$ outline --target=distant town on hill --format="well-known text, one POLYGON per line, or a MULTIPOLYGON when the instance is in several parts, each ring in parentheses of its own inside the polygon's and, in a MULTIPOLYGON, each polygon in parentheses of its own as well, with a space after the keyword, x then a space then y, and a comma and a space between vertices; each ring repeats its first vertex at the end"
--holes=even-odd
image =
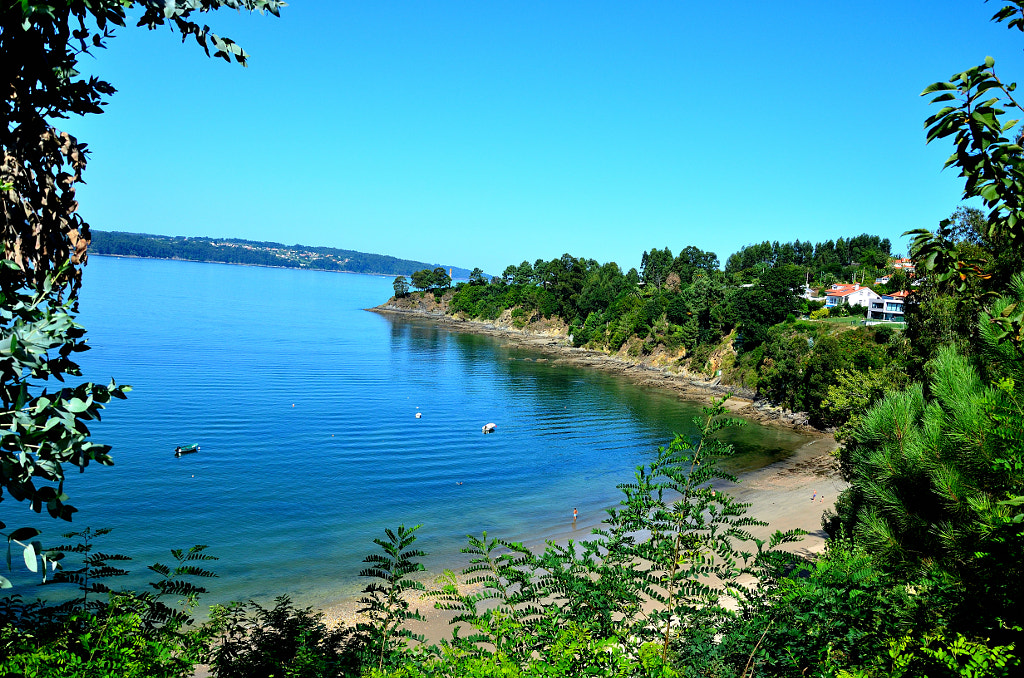
POLYGON ((328 247, 318 247, 226 238, 171 236, 124 232, 91 230, 92 239, 89 250, 92 255, 121 256, 303 269, 387 275, 410 275, 415 271, 440 267, 451 270, 452 278, 469 278, 470 271, 464 268, 402 259, 390 256, 328 247))

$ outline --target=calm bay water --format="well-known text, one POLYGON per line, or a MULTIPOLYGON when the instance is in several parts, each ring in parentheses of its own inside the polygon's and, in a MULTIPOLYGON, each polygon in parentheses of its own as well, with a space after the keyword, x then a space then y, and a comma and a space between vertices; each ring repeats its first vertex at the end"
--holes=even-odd
MULTIPOLYGON (((698 408, 671 395, 637 387, 615 376, 537 361, 538 355, 483 336, 453 332, 422 320, 386 317, 364 311, 391 295, 391 278, 179 262, 93 257, 86 271, 80 319, 94 348, 80 357, 87 378, 104 382, 111 377, 135 387, 128 400, 114 402, 92 429, 95 440, 113 445, 114 468, 94 466, 69 478, 66 488, 79 511, 72 526, 37 520, 10 499, 1 505, 8 525, 36 524, 45 530, 44 541, 52 543, 62 531, 90 526, 114 528, 101 548, 133 555, 138 570, 155 561, 168 562, 168 549, 202 543, 220 558, 208 602, 289 594, 304 604, 332 602, 356 591, 361 560, 386 526, 422 524, 419 545, 432 554, 426 563, 433 572, 455 560, 468 532, 531 541, 570 531, 572 509, 579 507, 582 526, 620 499, 616 488, 677 432, 690 432, 698 408), (202 452, 175 459, 176 444, 200 442, 202 452), (482 424, 497 422, 497 434, 482 436, 482 424)), ((809 439, 796 433, 750 425, 732 435, 742 466, 754 467, 784 457, 809 439)))

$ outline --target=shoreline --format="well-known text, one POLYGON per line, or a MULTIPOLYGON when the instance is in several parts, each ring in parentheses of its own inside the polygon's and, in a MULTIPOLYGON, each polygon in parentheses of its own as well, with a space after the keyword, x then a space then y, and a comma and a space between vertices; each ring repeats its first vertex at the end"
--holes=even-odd
MULTIPOLYGON (((775 531, 803 530, 807 533, 800 541, 783 545, 781 549, 808 559, 823 551, 828 537, 821 528, 821 517, 826 509, 832 509, 840 492, 849 485, 838 476, 838 462, 832 454, 838 443, 829 435, 823 435, 798 448, 790 457, 753 471, 742 474, 737 483, 717 481, 714 488, 727 492, 748 505, 747 515, 769 524, 746 528, 755 538, 767 540, 775 531)), ((599 516, 581 518, 576 526, 552 527, 522 543, 533 551, 541 552, 549 541, 564 546, 571 539, 575 541, 594 538, 593 530, 602 526, 605 515, 603 511, 599 516)), ((417 594, 410 601, 426 618, 425 622, 409 625, 415 632, 424 634, 428 643, 436 643, 451 636, 450 613, 434 609, 431 601, 417 594)), ((352 626, 363 618, 357 613, 359 593, 314 605, 316 611, 323 613, 325 622, 330 626, 342 625, 352 626)), ((459 573, 468 561, 460 552, 449 554, 442 565, 459 573)), ((427 570, 421 579, 428 591, 432 589, 434 580, 444 571, 427 570)), ((477 591, 477 587, 466 587, 459 575, 460 588, 464 593, 477 591)))
POLYGON ((423 319, 458 331, 501 338, 514 346, 526 348, 543 353, 553 363, 598 370, 619 375, 640 386, 659 389, 674 393, 678 398, 695 402, 709 403, 711 399, 731 395, 725 405, 727 410, 736 416, 768 426, 777 426, 812 436, 830 436, 829 431, 823 431, 811 425, 805 414, 792 412, 756 399, 755 393, 747 389, 720 384, 717 379, 705 379, 594 350, 572 346, 563 331, 533 332, 486 321, 460 319, 441 312, 402 308, 387 303, 365 310, 382 315, 392 315, 423 319))

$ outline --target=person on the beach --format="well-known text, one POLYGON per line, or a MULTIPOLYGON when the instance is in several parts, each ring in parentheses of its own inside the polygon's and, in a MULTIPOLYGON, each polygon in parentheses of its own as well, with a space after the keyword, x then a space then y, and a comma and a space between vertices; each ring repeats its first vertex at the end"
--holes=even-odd
POLYGON ((817 497, 817 493, 815 490, 812 495, 812 501, 814 501, 817 497))
POLYGON ((576 508, 574 508, 573 513, 573 522, 575 523, 577 519, 578 515, 578 509, 576 508))

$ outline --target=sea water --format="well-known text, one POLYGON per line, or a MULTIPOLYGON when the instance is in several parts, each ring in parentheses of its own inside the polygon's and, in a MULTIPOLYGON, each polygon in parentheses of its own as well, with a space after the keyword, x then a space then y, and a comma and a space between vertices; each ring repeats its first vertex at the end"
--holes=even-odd
MULTIPOLYGON (((83 475, 71 470, 65 489, 78 511, 72 524, 40 518, 8 497, 0 506, 0 517, 9 525, 41 526, 44 545, 58 543, 61 532, 88 527, 114 529, 98 543, 102 551, 127 553, 135 559, 133 586, 149 580, 146 564, 170 561, 169 550, 204 543, 218 559, 206 603, 253 598, 264 602, 286 593, 302 604, 329 603, 358 591, 361 562, 386 527, 421 525, 417 545, 428 552, 427 567, 435 571, 458 560, 467 533, 534 542, 572 531, 572 511, 579 509, 581 525, 593 523, 621 498, 617 488, 678 432, 692 436, 699 406, 610 374, 555 364, 533 351, 424 320, 366 312, 392 295, 392 278, 361 275, 170 261, 92 257, 86 269, 79 320, 87 329, 92 350, 79 355, 86 379, 105 383, 111 378, 134 387, 127 401, 114 401, 91 428, 95 441, 113 445, 114 467, 90 466, 83 475), (175 458, 176 445, 199 443, 200 453, 175 458), (495 434, 482 435, 482 425, 497 423, 495 434)), ((752 424, 730 435, 744 466, 756 467, 786 456, 809 439, 796 433, 752 424)))

